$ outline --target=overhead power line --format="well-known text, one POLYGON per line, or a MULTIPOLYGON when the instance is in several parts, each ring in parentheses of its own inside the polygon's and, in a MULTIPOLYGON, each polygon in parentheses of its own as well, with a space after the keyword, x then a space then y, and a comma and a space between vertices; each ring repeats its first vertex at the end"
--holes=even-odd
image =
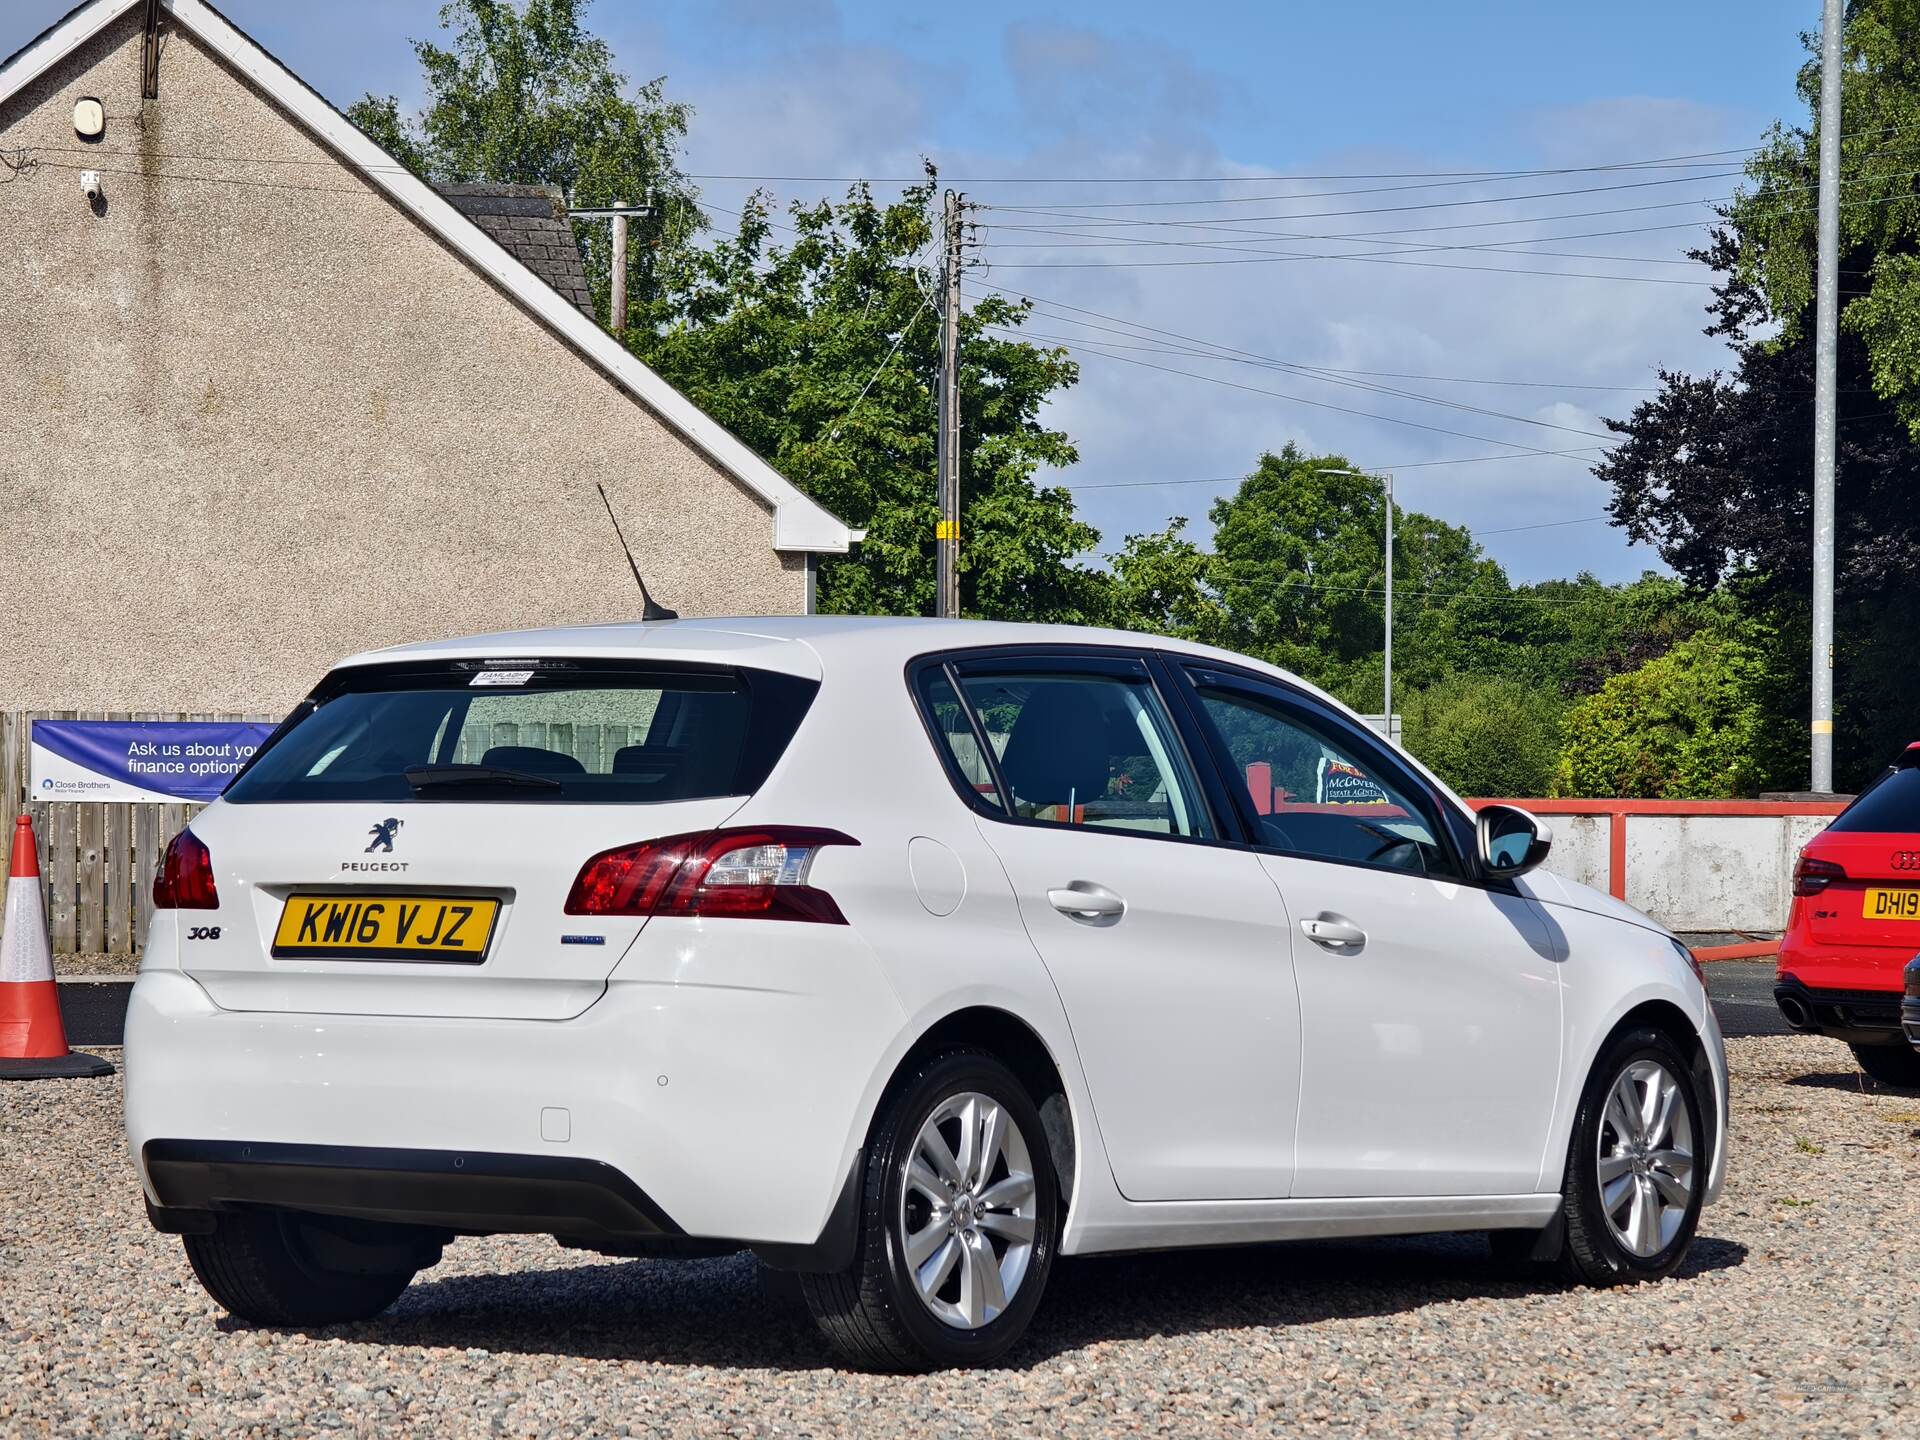
POLYGON ((1284 400, 1288 402, 1475 441, 1508 446, 1521 454, 1542 455, 1558 453, 1492 437, 1430 424, 1424 422, 1277 391, 1121 355, 1104 355, 1105 358, 1159 372, 1198 380, 1223 387, 1284 400))
MULTIPOLYGON (((1214 352, 1206 358, 1246 361, 1301 374, 1303 378, 1320 379, 1328 383, 1357 384, 1334 373, 1321 373, 1325 367, 1309 366, 1175 332, 1076 306, 1037 297, 986 282, 977 282, 996 292, 1045 306, 1051 310, 1073 312, 1072 316, 1060 315, 1051 316, 1088 329, 1107 331, 1131 340, 1149 336, 1173 340, 1214 352), (1124 329, 1098 323, 1107 320, 1124 329), (1083 315, 1092 320, 1076 318, 1083 315)), ((1448 408, 1461 409, 1495 418, 1565 430, 1572 428, 1481 407, 1469 406, 1440 397, 1373 384, 1359 384, 1359 388, 1448 408)), ((1610 441, 1614 437, 1600 433, 1574 429, 1574 433, 1610 441)), ((1119 354, 1102 357, 1136 363, 1119 354)), ((1081 345, 1097 345, 1099 341, 1080 341, 1081 345)), ((1496 440, 1491 443, 1512 443, 1496 440)))
MULTIPOLYGON (((1314 173, 1252 172, 1229 175, 1189 175, 1144 177, 1072 175, 1039 176, 941 176, 942 183, 975 185, 1012 184, 1165 185, 1339 181, 1346 180, 1485 179, 1528 177, 1584 173, 1718 159, 1728 156, 1756 153, 1761 147, 1750 146, 1671 157, 1603 163, 1591 166, 1478 170, 1314 173)), ((924 184, 927 176, 798 175, 695 173, 686 177, 697 180, 771 183, 924 184)))
MULTIPOLYGON (((1206 341, 1099 312, 1044 299, 1023 291, 975 280, 974 284, 1045 308, 1036 312, 1044 318, 1135 340, 1158 336, 1208 348, 1197 352, 1173 351, 1168 352, 1209 354, 1222 359, 1243 358, 1251 362, 1315 373, 1436 383, 1614 393, 1659 393, 1659 387, 1614 386, 1595 383, 1519 380, 1393 372, 1325 366, 1268 357, 1217 342, 1206 341), (1113 325, 1094 323, 1063 314, 1046 314, 1047 310, 1067 311, 1112 321, 1113 325)), ((1018 332, 1022 337, 1056 339, 1068 344, 1081 343, 1084 337, 1043 336, 1022 328, 1018 332)))
MULTIPOLYGON (((1605 172, 1720 160, 1726 157, 1755 154, 1768 147, 1761 145, 1582 166, 1426 171, 1297 173, 1251 171, 1227 175, 1118 176, 1070 175, 1040 176, 941 176, 941 183, 967 186, 1045 184, 1099 185, 1174 185, 1344 181, 1349 180, 1491 180, 1605 172)), ((918 185, 927 182, 924 174, 906 176, 695 173, 686 177, 694 180, 767 183, 872 184, 918 185)), ((1890 126, 1848 133, 1846 138, 1901 133, 1904 127, 1890 126)))
MULTIPOLYGON (((1614 438, 1606 434, 1419 393, 1344 377, 1316 373, 1313 368, 1282 362, 1217 354, 1210 351, 1188 348, 1113 345, 1098 339, 1063 337, 1065 343, 1076 346, 1083 352, 1120 360, 1125 357, 1107 354, 1108 349, 1133 349, 1255 366, 1329 384, 1333 384, 1501 420, 1606 440, 1614 438)), ((1043 338, 1013 327, 992 326, 987 328, 1010 339, 1043 338)))
POLYGON ((1609 515, 1597 515, 1549 522, 1475 530, 1471 531, 1476 537, 1515 533, 1609 521, 1613 518, 1609 515))
POLYGON ((1337 261, 1474 273, 1513 274, 1712 289, 1712 282, 1660 276, 1606 274, 1595 272, 1550 269, 1535 267, 1474 265, 1454 262, 1416 260, 1377 255, 1276 253, 1260 257, 1118 261, 992 261, 995 268, 1012 270, 1051 269, 1109 269, 1179 268, 1254 265, 1299 260, 1337 261))
MULTIPOLYGON (((1290 216, 1245 217, 1250 220, 1289 220, 1344 215, 1382 214, 1516 203, 1526 201, 1700 183, 1710 180, 1742 177, 1745 172, 1739 168, 1692 175, 1633 181, 1616 184, 1555 189, 1509 195, 1434 201, 1387 206, 1364 207, 1345 211, 1311 212, 1290 216)), ((1180 219, 1141 219, 1134 217, 1114 217, 1101 223, 1167 226, 1178 226, 1188 223, 1180 219)), ((1041 206, 983 204, 982 209, 1015 214, 1047 214, 1041 206)))

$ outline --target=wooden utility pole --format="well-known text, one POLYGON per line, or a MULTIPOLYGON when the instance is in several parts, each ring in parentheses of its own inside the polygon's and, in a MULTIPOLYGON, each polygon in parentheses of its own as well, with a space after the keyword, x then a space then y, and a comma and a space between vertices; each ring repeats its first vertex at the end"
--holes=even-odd
POLYGON ((959 336, 963 199, 951 189, 944 194, 944 260, 941 274, 942 306, 938 405, 937 492, 940 515, 937 528, 935 615, 950 619, 960 615, 958 573, 960 534, 960 461, 959 336))
POLYGON ((626 327, 627 311, 627 279, 628 223, 630 219, 644 217, 650 213, 648 207, 632 207, 623 201, 608 207, 569 208, 566 215, 573 220, 611 219, 610 294, 608 329, 616 335, 621 335, 626 327))
POLYGON ((628 285, 628 223, 626 201, 615 202, 611 225, 611 280, 610 327, 617 336, 626 329, 628 285))

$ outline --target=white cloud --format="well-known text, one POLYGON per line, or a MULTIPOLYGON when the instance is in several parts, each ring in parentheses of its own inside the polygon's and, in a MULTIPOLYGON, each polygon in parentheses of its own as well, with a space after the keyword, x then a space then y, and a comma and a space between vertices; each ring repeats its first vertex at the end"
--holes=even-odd
MULTIPOLYGON (((1611 390, 1561 390, 1347 377, 1585 432, 1605 432, 1599 417, 1626 415, 1660 363, 1703 368, 1725 352, 1699 334, 1706 291, 1685 286, 1436 268, 1558 269, 1670 279, 1705 279, 1689 267, 1368 244, 1351 239, 1276 240, 1190 230, 1107 228, 1112 236, 1196 239, 1304 252, 1397 254, 1420 265, 1321 260, 1128 268, 1014 268, 1017 263, 1232 259, 1231 252, 1186 248, 1004 248, 1068 243, 1012 224, 1089 228, 1080 222, 989 210, 975 280, 1307 366, 1617 387, 1611 390)), ((903 50, 848 40, 816 18, 776 63, 690 65, 672 56, 677 92, 698 105, 688 168, 711 173, 912 175, 927 152, 953 177, 1235 175, 1270 169, 1224 153, 1213 132, 1233 96, 1205 66, 1159 42, 1077 26, 1019 23, 1004 32, 1000 75, 934 67, 903 50), (958 117, 965 135, 1009 134, 1013 142, 958 152, 934 138, 958 117)), ((1275 370, 1135 349, 1104 356, 1079 343, 1083 382, 1052 405, 1048 419, 1074 437, 1083 461, 1067 476, 1110 545, 1179 513, 1201 520, 1221 486, 1136 487, 1121 482, 1237 476, 1289 440, 1373 466, 1596 444, 1596 438, 1275 370), (1195 372, 1297 400, 1224 387, 1146 367, 1195 372)), ((1301 173, 1587 165, 1748 144, 1755 123, 1686 101, 1630 97, 1514 116, 1480 159, 1355 150, 1287 157, 1301 173)), ((1605 209, 1725 192, 1708 183, 1514 202, 1496 197, 1669 177, 1662 173, 1552 178, 1205 209, 1212 216, 1376 209, 1386 213, 1269 221, 1247 227, 1315 237, 1605 209), (1421 212, 1394 208, 1434 200, 1486 202, 1421 212)), ((1602 514, 1610 494, 1574 459, 1539 457, 1399 472, 1401 502, 1476 528, 1498 529, 1602 514)), ((1655 562, 1604 524, 1492 536, 1488 547, 1520 579, 1590 568, 1621 578, 1655 562)), ((1219 187, 971 185, 973 199, 1068 210, 1091 201, 1366 189, 1369 182, 1219 187)), ((1699 206, 1541 225, 1434 231, 1409 238, 1420 246, 1463 245, 1705 218, 1699 206)), ((1675 259, 1694 230, 1507 247, 1675 259)), ((1077 326, 1071 311, 1034 316, 1032 332, 1176 349, 1184 342, 1146 335, 1130 340, 1077 326)), ((1166 219, 1196 212, 1165 207, 1100 214, 1166 219)), ((715 204, 732 204, 743 187, 708 184, 715 204)))

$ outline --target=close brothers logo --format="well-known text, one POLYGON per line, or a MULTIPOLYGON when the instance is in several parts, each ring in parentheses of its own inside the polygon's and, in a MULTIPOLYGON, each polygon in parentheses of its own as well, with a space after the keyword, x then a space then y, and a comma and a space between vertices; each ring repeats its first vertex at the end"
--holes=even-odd
POLYGON ((110 782, 102 780, 44 777, 40 784, 41 790, 59 796, 83 795, 109 791, 113 788, 110 782))

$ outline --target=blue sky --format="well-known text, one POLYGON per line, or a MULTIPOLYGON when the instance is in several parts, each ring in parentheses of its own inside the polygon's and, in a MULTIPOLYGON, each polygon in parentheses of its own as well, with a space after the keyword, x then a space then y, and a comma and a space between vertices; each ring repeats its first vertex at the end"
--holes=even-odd
MULTIPOLYGON (((670 93, 696 106, 686 168, 701 175, 906 176, 926 153, 975 200, 1057 212, 986 211, 978 283, 1016 288, 1045 302, 1032 331, 1076 339, 1083 381, 1050 415, 1081 447, 1071 476, 1084 513, 1113 543, 1179 513, 1195 518, 1266 450, 1294 441, 1395 469, 1401 503, 1474 528, 1517 581, 1590 570, 1615 580, 1657 563, 1596 517, 1608 499, 1581 457, 1519 454, 1592 445, 1601 417, 1627 414, 1663 365, 1698 371, 1726 363, 1722 346, 1701 336, 1704 273, 1677 261, 1742 157, 1629 173, 1454 177, 1447 184, 1329 199, 1329 192, 1416 184, 1412 179, 1227 180, 1203 184, 1142 183, 1173 177, 1416 175, 1618 165, 1753 146, 1773 118, 1801 119, 1793 83, 1816 0, 1702 0, 1689 4, 1250 3, 909 6, 882 0, 600 0, 587 15, 635 81, 666 74, 670 93), (1270 261, 1260 250, 1376 258, 1270 261), (1533 216, 1628 212, 1547 222, 1533 216), (1501 242, 1504 251, 1436 249, 1501 242)), ((408 38, 433 33, 438 0, 340 0, 325 6, 221 0, 222 10, 339 104, 370 90, 420 98, 408 38)), ((0 11, 1 54, 68 9, 66 0, 10 0, 0 11)), ((716 219, 754 184, 703 180, 716 219)), ((839 187, 785 179, 767 186, 784 199, 839 187)))

